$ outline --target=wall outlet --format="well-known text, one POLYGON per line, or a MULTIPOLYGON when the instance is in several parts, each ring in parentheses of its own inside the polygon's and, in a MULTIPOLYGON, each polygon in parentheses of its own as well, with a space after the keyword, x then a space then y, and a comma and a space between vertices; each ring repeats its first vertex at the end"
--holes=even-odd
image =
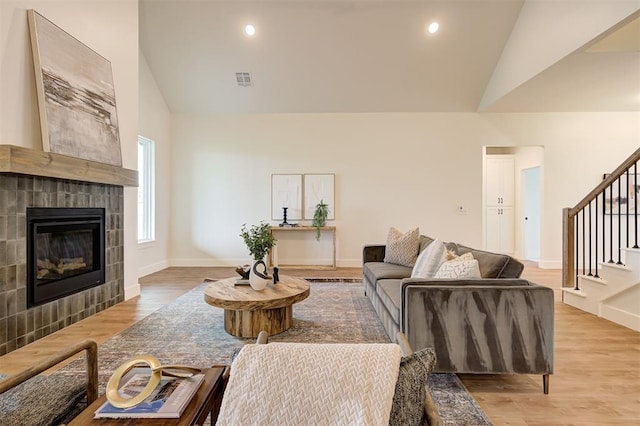
POLYGON ((459 206, 458 207, 458 214, 462 215, 466 215, 467 214, 467 210, 465 206, 461 205, 459 206))

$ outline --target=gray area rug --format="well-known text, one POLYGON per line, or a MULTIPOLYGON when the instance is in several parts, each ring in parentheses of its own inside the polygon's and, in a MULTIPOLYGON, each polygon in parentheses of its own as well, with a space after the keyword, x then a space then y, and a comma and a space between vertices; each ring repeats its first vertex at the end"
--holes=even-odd
MULTIPOLYGON (((102 394, 111 374, 122 363, 135 355, 148 354, 156 356, 162 363, 201 366, 220 364, 230 364, 233 352, 248 343, 253 343, 256 339, 243 339, 228 335, 224 329, 223 310, 204 303, 203 290, 209 283, 204 283, 100 345, 99 354, 100 390, 102 394)), ((390 341, 365 294, 361 283, 345 282, 311 282, 311 297, 293 306, 293 326, 285 332, 270 337, 269 341, 328 343, 386 343, 390 341)), ((455 374, 430 374, 428 384, 441 416, 447 425, 492 425, 488 418, 455 374)), ((54 374, 75 375, 84 373, 84 361, 77 360, 54 374)))

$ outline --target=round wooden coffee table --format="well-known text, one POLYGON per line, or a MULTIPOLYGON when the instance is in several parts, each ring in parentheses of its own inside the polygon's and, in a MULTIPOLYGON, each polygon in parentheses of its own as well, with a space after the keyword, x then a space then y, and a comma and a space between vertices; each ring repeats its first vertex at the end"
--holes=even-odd
POLYGON ((213 282, 204 290, 204 300, 210 305, 224 309, 224 324, 226 332, 236 337, 257 337, 260 331, 264 330, 271 336, 285 331, 293 325, 292 305, 307 298, 310 293, 309 283, 303 279, 282 275, 278 284, 270 284, 262 291, 255 291, 248 285, 235 286, 236 277, 213 282))

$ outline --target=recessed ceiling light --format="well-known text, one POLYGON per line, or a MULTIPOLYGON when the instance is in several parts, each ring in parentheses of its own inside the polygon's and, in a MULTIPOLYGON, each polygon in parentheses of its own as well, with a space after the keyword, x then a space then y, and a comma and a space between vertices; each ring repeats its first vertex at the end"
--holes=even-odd
POLYGON ((435 22, 430 23, 428 27, 428 31, 431 35, 432 34, 436 33, 439 29, 439 23, 434 21, 435 22))
POLYGON ((245 32, 248 36, 252 36, 255 35, 256 31, 255 27, 253 25, 249 24, 247 25, 246 25, 244 30, 245 32))

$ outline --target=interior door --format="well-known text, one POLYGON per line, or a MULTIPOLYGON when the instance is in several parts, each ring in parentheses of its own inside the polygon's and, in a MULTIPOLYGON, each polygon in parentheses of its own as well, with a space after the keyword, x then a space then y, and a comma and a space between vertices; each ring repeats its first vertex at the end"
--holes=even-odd
POLYGON ((540 167, 534 167, 522 170, 522 183, 523 195, 522 200, 523 204, 522 208, 523 216, 523 250, 525 259, 536 261, 540 261, 540 167))

